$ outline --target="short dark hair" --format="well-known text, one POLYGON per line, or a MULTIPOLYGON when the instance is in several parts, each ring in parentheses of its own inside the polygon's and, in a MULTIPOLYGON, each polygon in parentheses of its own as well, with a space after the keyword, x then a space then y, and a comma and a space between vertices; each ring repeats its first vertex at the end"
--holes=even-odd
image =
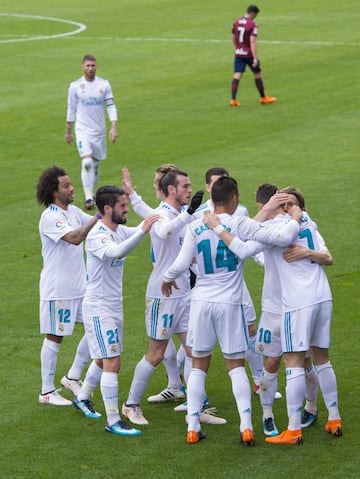
POLYGON ((82 60, 82 63, 84 63, 88 61, 92 61, 96 62, 96 58, 95 56, 90 54, 86 54, 86 56, 85 54, 82 60))
POLYGON ((58 190, 59 182, 59 177, 68 176, 65 170, 57 166, 53 166, 46 169, 41 175, 38 181, 36 192, 36 197, 39 204, 43 204, 47 208, 54 200, 54 193, 58 190))
POLYGON ((288 186, 288 187, 281 189, 281 192, 289 194, 294 196, 297 198, 299 205, 299 206, 304 212, 305 208, 305 201, 303 193, 298 189, 292 186, 288 186))
POLYGON ((159 181, 159 190, 166 196, 164 197, 168 197, 169 195, 168 187, 171 185, 176 187, 178 183, 178 176, 183 176, 188 177, 189 175, 185 172, 177 169, 175 170, 172 169, 167 172, 159 181))
POLYGON ((118 197, 125 195, 125 191, 117 186, 113 185, 106 185, 99 188, 96 193, 95 202, 97 207, 99 211, 103 216, 105 204, 113 208, 118 200, 118 197))
POLYGON ((223 176, 216 181, 215 181, 212 187, 211 197, 214 205, 224 205, 230 202, 234 195, 239 196, 237 181, 233 178, 228 176, 223 176))
POLYGON ((247 13, 253 13, 257 14, 261 11, 260 10, 256 5, 249 5, 247 8, 247 13))
POLYGON ((213 167, 206 171, 205 176, 205 180, 206 184, 210 184, 212 175, 213 176, 229 176, 229 173, 225 168, 221 167, 213 167))
POLYGON ((265 183, 260 185, 257 189, 256 194, 256 201, 257 203, 266 204, 274 194, 276 194, 278 190, 278 188, 275 184, 265 183))

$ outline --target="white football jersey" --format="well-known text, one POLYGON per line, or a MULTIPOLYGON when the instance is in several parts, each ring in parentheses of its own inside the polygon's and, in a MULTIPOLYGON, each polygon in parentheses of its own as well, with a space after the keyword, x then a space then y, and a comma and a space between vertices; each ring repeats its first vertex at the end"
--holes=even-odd
MULTIPOLYGON (((322 266, 308 259, 299 260, 289 263, 283 258, 284 247, 274 247, 267 251, 273 258, 272 268, 274 265, 277 270, 277 274, 280 281, 283 311, 292 311, 310 306, 325 301, 331 300, 332 298, 330 287, 326 274, 322 266)), ((301 221, 300 230, 297 237, 292 243, 298 244, 314 250, 326 250, 326 245, 321 235, 317 233, 317 227, 306 212, 304 212, 301 221)), ((279 215, 268 223, 275 225, 279 225, 288 220, 283 215, 279 215)))
MULTIPOLYGON (((201 219, 197 219, 189 225, 186 231, 185 239, 180 253, 176 260, 163 276, 164 280, 169 282, 175 279, 178 285, 178 276, 182 274, 194 256, 197 264, 197 276, 196 283, 192 291, 192 299, 213 302, 241 304, 243 295, 243 277, 244 259, 264 249, 265 246, 261 243, 254 241, 241 242, 238 246, 238 253, 241 248, 241 259, 230 250, 214 231, 208 228, 201 219)), ((226 229, 239 238, 238 215, 219 214, 219 218, 226 229)))
POLYGON ((84 301, 89 309, 93 304, 94 311, 101 311, 103 315, 107 310, 111 316, 116 310, 122 311, 122 287, 123 269, 125 260, 124 256, 134 248, 136 244, 140 242, 144 235, 138 227, 127 227, 120 224, 115 232, 108 228, 100 221, 99 221, 88 234, 85 247, 87 256, 86 263, 88 279, 84 301), (125 245, 125 240, 134 237, 134 242, 130 248, 126 249, 117 257, 113 257, 114 245, 125 245))
MULTIPOLYGON (((165 272, 175 259, 179 253, 183 243, 186 225, 194 220, 191 215, 184 211, 180 213, 165 202, 162 202, 154 212, 162 216, 152 227, 150 231, 151 243, 151 258, 153 265, 153 269, 149 278, 147 287, 146 296, 152 298, 162 298, 161 285, 161 280, 165 272)), ((190 290, 189 268, 193 260, 190 260, 186 270, 178 280, 179 289, 174 292, 173 297, 179 297, 188 294, 190 290)))
POLYGON ((83 77, 70 84, 68 92, 67 122, 75 122, 75 134, 77 130, 84 132, 88 135, 93 136, 104 136, 106 129, 104 110, 106 105, 110 121, 117 121, 117 110, 113 100, 113 94, 109 82, 101 77, 97 77, 92 81, 87 81, 83 77))
POLYGON ((60 239, 66 234, 88 223, 92 217, 84 212, 79 208, 73 205, 69 205, 66 211, 53 204, 52 204, 44 210, 41 216, 39 224, 39 230, 42 246, 42 252, 43 266, 40 277, 40 300, 73 299, 83 297, 85 292, 86 278, 83 244, 75 245, 60 239))
MULTIPOLYGON (((194 217, 199 218, 203 218, 203 214, 205 211, 209 211, 213 212, 214 211, 214 207, 213 202, 209 198, 206 202, 200 205, 193 215, 194 217)), ((249 215, 247 208, 243 205, 239 204, 234 214, 239 215, 239 216, 243 215, 248 217, 249 215)))

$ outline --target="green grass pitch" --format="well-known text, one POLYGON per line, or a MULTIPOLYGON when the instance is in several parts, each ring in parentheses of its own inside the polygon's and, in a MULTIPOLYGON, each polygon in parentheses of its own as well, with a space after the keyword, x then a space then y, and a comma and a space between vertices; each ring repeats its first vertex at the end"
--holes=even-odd
MULTIPOLYGON (((360 40, 359 34, 360 8, 356 1, 345 0, 340 4, 319 0, 260 2, 258 50, 267 94, 278 97, 277 103, 261 107, 250 71, 242 79, 238 96, 241 108, 229 108, 233 56, 231 22, 244 13, 247 3, 191 0, 48 1, 2 0, 0 8, 1 92, 0 113, 1 159, 0 218, 2 242, 0 253, 1 274, 0 461, 1 477, 9 479, 78 479, 187 477, 206 478, 359 478, 359 352, 359 176, 359 98, 358 91, 360 40), (104 433, 104 420, 89 421, 73 409, 42 406, 37 401, 40 388, 40 350, 42 342, 38 324, 38 283, 41 261, 38 221, 42 209, 35 202, 35 184, 43 169, 54 164, 66 168, 75 185, 75 203, 81 206, 80 162, 74 145, 63 142, 68 83, 81 75, 81 56, 91 52, 98 58, 98 74, 110 80, 119 112, 119 142, 108 146, 108 159, 101 164, 100 184, 119 183, 123 165, 129 168, 138 191, 149 204, 156 206, 152 185, 154 169, 163 162, 175 163, 190 174, 194 190, 203 188, 205 169, 219 165, 227 167, 240 184, 241 200, 253 215, 256 211, 254 192, 259 184, 265 182, 297 186, 304 192, 308 210, 317 222, 335 261, 327 271, 334 297, 331 358, 337 375, 340 408, 344 424, 344 437, 335 439, 325 433, 326 411, 320 395, 318 423, 305 432, 302 447, 275 447, 264 443, 258 397, 253 399, 253 418, 257 445, 249 449, 239 445, 238 416, 222 358, 216 349, 206 385, 211 402, 229 424, 204 427, 209 437, 196 446, 187 446, 184 415, 173 412, 173 404, 149 405, 145 397, 158 392, 167 383, 162 365, 150 381, 142 406, 150 424, 139 438, 121 438, 104 433)), ((144 292, 150 267, 147 239, 126 260, 124 283, 125 333, 119 387, 120 402, 126 397, 135 365, 147 348, 144 323, 144 292)), ((70 365, 81 331, 79 327, 73 337, 65 340, 58 357, 57 382, 70 365)), ((251 260, 246 265, 246 279, 259 313, 262 270, 251 260)), ((275 402, 276 423, 281 430, 287 426, 285 399, 275 402)), ((99 390, 93 398, 98 410, 104 412, 99 390)), ((279 375, 279 389, 285 396, 283 368, 279 375)), ((139 221, 131 211, 128 224, 135 225, 139 221)))

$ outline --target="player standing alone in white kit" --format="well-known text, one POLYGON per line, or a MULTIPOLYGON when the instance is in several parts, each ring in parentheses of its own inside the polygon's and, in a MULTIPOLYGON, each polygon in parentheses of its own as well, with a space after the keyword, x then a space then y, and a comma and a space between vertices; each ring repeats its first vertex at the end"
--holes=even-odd
POLYGON ((81 177, 85 198, 85 209, 94 209, 94 189, 97 184, 99 175, 99 161, 106 159, 106 126, 104 109, 106 108, 111 124, 109 138, 113 144, 118 138, 117 125, 118 116, 111 87, 108 81, 96 75, 96 58, 92 55, 84 55, 82 63, 83 77, 71 83, 68 90, 68 96, 65 141, 69 144, 73 143, 72 127, 75 121, 76 144, 82 162, 81 171, 81 177))

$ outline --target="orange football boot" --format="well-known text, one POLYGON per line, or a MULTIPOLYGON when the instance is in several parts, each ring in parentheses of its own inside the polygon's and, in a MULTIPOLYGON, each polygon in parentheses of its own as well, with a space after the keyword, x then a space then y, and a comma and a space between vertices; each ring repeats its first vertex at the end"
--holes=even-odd
POLYGON ((233 99, 230 102, 229 106, 234 107, 239 107, 240 105, 240 104, 237 100, 233 99))
POLYGON ((195 432, 197 431, 189 431, 187 434, 187 443, 190 444, 194 444, 200 441, 201 440, 206 438, 206 434, 200 430, 201 431, 195 432))
POLYGON ((325 428, 325 430, 334 436, 342 436, 342 423, 341 419, 336 419, 334 420, 330 420, 326 423, 325 428))
POLYGON ((278 100, 277 99, 276 97, 275 97, 265 96, 261 98, 260 99, 261 104, 267 104, 272 103, 278 100))
POLYGON ((243 429, 245 430, 240 433, 240 442, 246 445, 250 446, 254 445, 255 442, 254 435, 253 431, 250 429, 243 429))
POLYGON ((303 444, 302 433, 301 429, 297 430, 288 430, 288 429, 276 436, 264 438, 267 443, 277 444, 281 444, 298 445, 303 444))

